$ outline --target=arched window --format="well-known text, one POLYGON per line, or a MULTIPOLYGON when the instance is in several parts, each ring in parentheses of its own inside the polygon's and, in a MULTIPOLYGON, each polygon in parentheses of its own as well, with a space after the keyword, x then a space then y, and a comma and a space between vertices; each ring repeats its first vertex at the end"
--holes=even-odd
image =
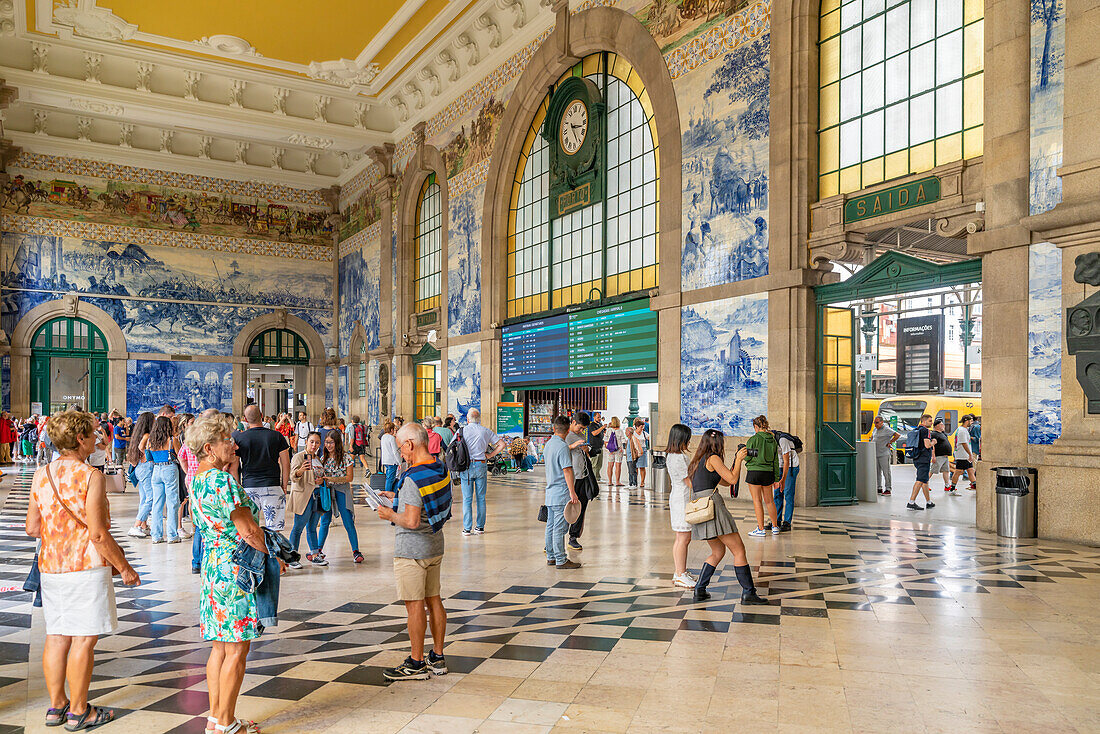
POLYGON ((658 146, 652 103, 637 73, 626 59, 608 51, 587 56, 560 78, 559 82, 572 75, 590 79, 599 87, 607 106, 605 127, 606 199, 551 221, 549 214, 549 145, 539 132, 546 116, 550 93, 543 100, 533 118, 516 169, 509 212, 507 287, 508 317, 528 315, 589 301, 597 288, 605 299, 658 286, 659 177, 657 172, 658 146))
POLYGON ((82 319, 66 317, 49 320, 37 330, 31 342, 32 349, 36 351, 98 352, 107 352, 107 342, 101 331, 94 325, 82 319))
POLYGON ((417 203, 414 258, 415 262, 414 295, 414 311, 418 312, 438 307, 440 302, 441 290, 441 281, 442 229, 441 192, 434 173, 430 173, 422 186, 417 203))
POLYGON ((270 329, 258 335, 251 343, 248 350, 249 363, 258 364, 304 365, 309 363, 310 356, 309 349, 303 339, 293 332, 283 329, 270 329))
POLYGON ((367 395, 367 358, 365 344, 360 349, 358 380, 358 398, 365 398, 367 395))
POLYGON ((820 33, 819 162, 819 198, 860 190, 890 179, 930 169, 946 163, 983 155, 984 0, 821 0, 820 33))

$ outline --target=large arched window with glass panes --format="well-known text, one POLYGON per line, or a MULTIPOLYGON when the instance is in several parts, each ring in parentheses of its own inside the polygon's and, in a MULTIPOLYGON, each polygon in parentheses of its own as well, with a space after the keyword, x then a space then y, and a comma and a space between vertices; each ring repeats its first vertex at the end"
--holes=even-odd
POLYGON ((979 157, 983 154, 984 0, 821 0, 820 35, 819 159, 819 198, 860 190, 907 174, 922 172, 947 163, 979 157))
POLYGON ((652 103, 638 73, 626 59, 614 53, 604 52, 586 56, 557 81, 576 75, 594 81, 606 102, 605 147, 606 173, 606 199, 552 220, 549 215, 549 145, 540 133, 553 89, 544 97, 531 122, 516 169, 508 219, 507 282, 507 314, 509 318, 535 314, 593 300, 615 298, 658 286, 659 179, 658 172, 658 141, 652 103))
POLYGON ((416 211, 416 222, 414 244, 414 262, 415 266, 414 287, 414 310, 418 312, 438 307, 440 302, 441 292, 442 236, 442 194, 433 172, 424 181, 419 194, 416 211))

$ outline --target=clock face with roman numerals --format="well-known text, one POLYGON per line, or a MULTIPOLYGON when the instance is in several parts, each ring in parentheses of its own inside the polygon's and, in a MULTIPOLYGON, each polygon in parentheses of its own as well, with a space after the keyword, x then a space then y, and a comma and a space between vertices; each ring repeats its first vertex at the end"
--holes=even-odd
POLYGON ((561 148, 567 155, 574 155, 579 151, 586 138, 588 130, 588 111, 586 105, 580 100, 574 100, 569 104, 561 118, 559 137, 561 148))

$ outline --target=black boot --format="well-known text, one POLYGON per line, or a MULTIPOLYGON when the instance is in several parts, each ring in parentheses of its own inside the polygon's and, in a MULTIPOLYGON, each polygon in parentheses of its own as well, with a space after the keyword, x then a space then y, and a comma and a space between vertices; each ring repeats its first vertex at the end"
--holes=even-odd
POLYGON ((758 595, 753 580, 750 567, 747 565, 742 566, 735 566, 734 569, 738 580, 743 589, 742 594, 742 605, 768 605, 767 601, 758 595))
POLYGON ((694 601, 699 602, 711 598, 711 595, 706 591, 707 587, 716 568, 708 563, 704 563, 700 571, 694 591, 694 601))

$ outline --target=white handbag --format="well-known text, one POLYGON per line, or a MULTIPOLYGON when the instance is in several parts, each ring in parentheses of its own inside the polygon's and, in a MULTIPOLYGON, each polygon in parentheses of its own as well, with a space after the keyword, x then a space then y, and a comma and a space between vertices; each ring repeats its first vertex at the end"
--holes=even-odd
POLYGON ((689 500, 686 504, 685 509, 685 518, 688 523, 693 525, 707 522, 713 520, 715 515, 714 496, 718 491, 717 486, 712 493, 701 498, 689 500))

